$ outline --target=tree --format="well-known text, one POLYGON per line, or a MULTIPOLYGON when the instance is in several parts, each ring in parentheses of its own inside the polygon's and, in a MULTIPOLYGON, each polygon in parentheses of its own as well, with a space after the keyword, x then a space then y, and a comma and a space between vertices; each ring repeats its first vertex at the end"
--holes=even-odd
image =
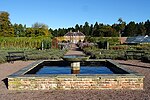
POLYGON ((77 31, 75 32, 80 31, 80 27, 77 23, 75 26, 75 31, 77 31))
POLYGON ((89 32, 89 35, 92 36, 93 32, 93 24, 91 24, 89 32))
POLYGON ((139 22, 141 23, 137 24, 137 30, 138 28, 137 33, 137 35, 145 35, 146 31, 146 29, 144 25, 144 23, 139 22))
POLYGON ((113 37, 111 36, 115 37, 118 36, 118 35, 115 29, 114 29, 110 26, 108 25, 104 25, 106 26, 102 26, 99 30, 101 38, 102 37, 113 37))
POLYGON ((131 21, 130 23, 126 25, 123 36, 135 36, 137 33, 137 24, 136 26, 135 22, 131 21))
POLYGON ((14 31, 15 36, 20 37, 25 37, 26 33, 25 34, 26 26, 25 24, 24 26, 21 24, 16 24, 16 23, 13 25, 14 31))
POLYGON ((115 24, 115 26, 116 32, 117 30, 121 38, 121 34, 122 35, 125 28, 126 24, 122 19, 123 18, 119 18, 118 20, 119 24, 115 24))
POLYGON ((5 12, 0 12, 0 36, 14 36, 14 30, 9 18, 9 13, 5 12))
POLYGON ((58 37, 57 30, 56 28, 52 33, 52 34, 54 37, 58 37))
POLYGON ((83 27, 83 31, 82 32, 87 36, 89 36, 90 29, 88 21, 87 23, 86 21, 83 27))
POLYGON ((25 33, 26 31, 26 35, 24 36, 31 37, 35 37, 35 33, 33 28, 26 28, 25 33))
POLYGON ((99 26, 97 21, 94 25, 93 33, 92 36, 99 36, 99 26))
POLYGON ((148 20, 147 20, 144 25, 146 29, 146 35, 150 35, 150 21, 148 20))
POLYGON ((49 29, 48 31, 48 26, 45 24, 36 22, 36 23, 32 25, 32 29, 33 28, 36 30, 34 31, 35 33, 34 32, 35 36, 39 36, 43 35, 46 36, 50 36, 49 29))

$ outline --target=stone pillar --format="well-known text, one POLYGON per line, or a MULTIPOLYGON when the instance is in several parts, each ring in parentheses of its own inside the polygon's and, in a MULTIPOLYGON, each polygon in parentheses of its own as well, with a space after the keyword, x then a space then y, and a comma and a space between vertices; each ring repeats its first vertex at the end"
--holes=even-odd
POLYGON ((71 65, 71 74, 79 74, 80 72, 80 62, 72 62, 71 65))

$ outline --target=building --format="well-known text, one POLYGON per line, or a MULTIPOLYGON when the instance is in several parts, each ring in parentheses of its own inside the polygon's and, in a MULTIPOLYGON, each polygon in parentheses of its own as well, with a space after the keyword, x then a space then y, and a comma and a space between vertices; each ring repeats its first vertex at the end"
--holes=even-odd
POLYGON ((78 43, 80 41, 84 41, 85 36, 82 32, 78 31, 79 32, 75 32, 69 31, 71 32, 66 33, 64 36, 65 41, 70 41, 72 43, 78 43))
POLYGON ((129 37, 127 38, 125 43, 128 44, 146 44, 150 43, 150 36, 146 35, 147 36, 143 36, 129 37))

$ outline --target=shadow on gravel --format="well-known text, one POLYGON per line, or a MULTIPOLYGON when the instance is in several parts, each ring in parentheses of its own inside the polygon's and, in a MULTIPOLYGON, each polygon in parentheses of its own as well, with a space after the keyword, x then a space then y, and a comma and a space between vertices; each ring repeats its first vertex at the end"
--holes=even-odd
POLYGON ((131 64, 119 63, 120 64, 124 65, 133 66, 137 67, 150 69, 150 67, 142 66, 131 64))
POLYGON ((5 84, 7 89, 8 89, 8 78, 6 78, 2 80, 5 84))

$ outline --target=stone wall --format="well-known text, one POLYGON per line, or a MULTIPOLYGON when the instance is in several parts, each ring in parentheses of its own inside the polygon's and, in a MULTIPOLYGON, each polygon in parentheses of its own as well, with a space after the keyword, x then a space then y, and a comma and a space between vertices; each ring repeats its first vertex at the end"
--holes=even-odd
POLYGON ((9 77, 8 80, 8 89, 11 90, 43 90, 60 89, 66 90, 75 89, 132 89, 134 90, 141 89, 139 90, 143 89, 143 77, 139 76, 133 77, 135 76, 113 76, 109 75, 111 76, 72 76, 48 77, 9 77))

